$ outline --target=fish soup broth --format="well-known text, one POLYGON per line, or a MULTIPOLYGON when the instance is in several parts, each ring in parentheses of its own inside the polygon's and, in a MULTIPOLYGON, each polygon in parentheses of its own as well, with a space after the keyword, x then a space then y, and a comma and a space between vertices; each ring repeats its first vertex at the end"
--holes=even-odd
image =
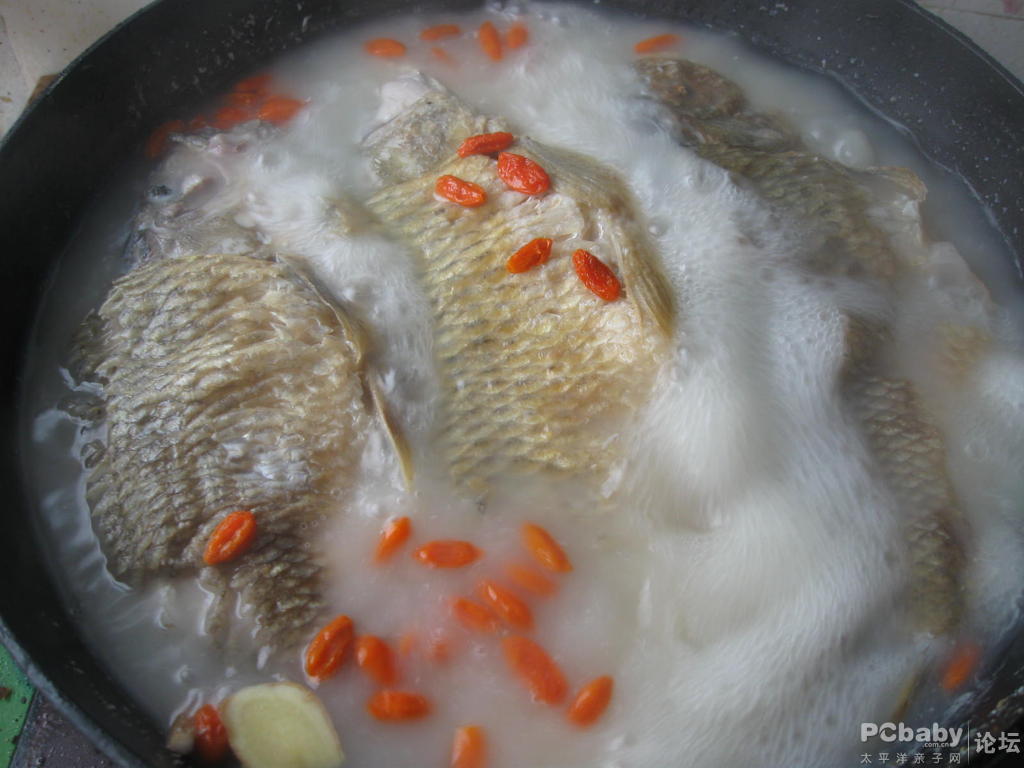
MULTIPOLYGON (((734 39, 553 4, 464 15, 391 19, 308 46, 269 69, 274 91, 304 104, 231 126, 230 115, 176 135, 157 162, 134 168, 95 210, 57 272, 43 309, 26 399, 31 473, 44 511, 39 524, 68 598, 96 652, 161 725, 253 684, 285 679, 311 686, 325 706, 352 767, 443 765, 458 726, 483 726, 492 768, 533 768, 856 764, 861 721, 955 722, 987 681, 984 660, 1019 623, 1024 386, 1019 285, 1006 252, 962 187, 918 156, 903 136, 825 81, 759 58, 734 39), (298 548, 321 567, 322 611, 308 638, 337 613, 352 617, 358 634, 382 637, 394 653, 398 689, 427 696, 432 712, 422 719, 383 723, 366 710, 379 688, 350 657, 337 675, 318 682, 304 673, 304 645, 282 649, 259 633, 259 610, 229 590, 226 607, 193 571, 128 584, 115 579, 95 532, 85 488, 99 448, 116 437, 81 411, 106 396, 101 384, 76 381, 69 341, 118 275, 161 258, 201 254, 255 254, 282 262, 286 289, 337 305, 351 344, 364 349, 365 416, 343 492, 328 493, 311 520, 295 527, 298 548), (579 425, 602 449, 557 471, 519 471, 515 462, 463 483, 439 427, 459 392, 474 391, 438 354, 446 321, 408 232, 372 220, 391 182, 375 173, 367 137, 444 86, 476 115, 492 116, 522 141, 575 151, 620 180, 629 203, 625 212, 674 298, 674 320, 663 341, 650 347, 650 386, 640 400, 579 425), (635 71, 635 43, 669 32, 654 55, 690 59, 737 83, 747 104, 731 120, 765 122, 771 112, 791 126, 788 148, 836 162, 870 197, 847 239, 877 231, 901 269, 886 277, 816 264, 827 237, 761 177, 736 172, 736 147, 701 115, 680 128, 635 71), (558 663, 567 689, 554 704, 538 700, 506 659, 509 636, 531 637, 558 663), (606 674, 615 680, 610 705, 590 728, 570 724, 565 709, 582 685, 606 674), (486 603, 481 582, 495 583, 520 601, 473 630, 458 619, 454 599, 486 603), (543 525, 571 559, 572 571, 546 570, 523 543, 523 525, 543 525), (440 539, 471 542, 478 557, 462 568, 432 568, 413 554, 440 539), (503 34, 522 23, 529 40, 492 61, 481 49, 476 30, 487 20, 503 34), (411 520, 412 536, 384 563, 373 559, 382 528, 401 516, 411 520), (918 431, 896 449, 870 431, 893 414, 918 431), (912 498, 898 489, 906 450, 939 472, 916 479, 912 498), (850 341, 861 322, 881 339, 862 369, 850 341), (379 37, 404 42, 402 56, 371 56, 364 44, 379 37), (901 176, 873 170, 884 166, 910 167, 928 189, 925 202, 901 176), (982 656, 962 680, 949 679, 949 663, 977 648, 982 656), (957 500, 940 523, 926 517, 933 498, 957 500), (462 32, 424 42, 422 29, 457 23, 462 32), (696 144, 679 139, 692 126, 715 139, 696 144), (942 541, 912 537, 916 526, 940 530, 942 541), (875 409, 878 392, 900 394, 875 409), (389 416, 378 418, 371 388, 389 416)), ((585 313, 618 311, 642 292, 606 247, 615 217, 557 237, 551 261, 521 275, 498 270, 495 280, 540 281, 585 313), (578 247, 607 259, 626 284, 618 308, 587 293, 566 266, 578 247)), ((299 454, 267 449, 246 480, 302 496, 314 472, 299 454)), ((526 214, 562 227, 559 206, 592 204, 568 191, 570 170, 552 161, 553 190, 526 214)), ((553 324, 556 341, 567 351, 614 343, 553 324)), ((514 426, 533 417, 512 399, 492 414, 514 426)), ((234 435, 216 450, 247 456, 257 437, 234 435)), ((493 182, 494 206, 518 206, 523 198, 493 182)), ((479 309, 480 317, 532 311, 526 305, 479 309)))

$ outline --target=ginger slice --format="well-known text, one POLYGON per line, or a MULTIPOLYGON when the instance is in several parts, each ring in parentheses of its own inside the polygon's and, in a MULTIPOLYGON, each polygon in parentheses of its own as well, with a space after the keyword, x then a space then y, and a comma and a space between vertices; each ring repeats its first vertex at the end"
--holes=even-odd
POLYGON ((322 704, 312 692, 299 685, 291 683, 266 683, 241 689, 222 704, 221 711, 231 748, 245 768, 339 768, 345 760, 338 736, 322 704))

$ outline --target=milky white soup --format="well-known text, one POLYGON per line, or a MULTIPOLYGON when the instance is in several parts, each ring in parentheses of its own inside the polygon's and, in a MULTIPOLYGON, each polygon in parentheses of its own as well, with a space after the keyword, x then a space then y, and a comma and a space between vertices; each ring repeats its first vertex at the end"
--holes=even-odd
POLYGON ((314 537, 328 572, 329 614, 351 615, 359 632, 385 638, 397 657, 401 688, 426 695, 433 711, 415 722, 378 722, 365 706, 378 687, 349 660, 339 674, 318 684, 304 675, 301 650, 282 658, 248 643, 251 617, 235 615, 231 642, 218 649, 201 630, 209 599, 190 577, 131 591, 108 576, 84 500, 83 446, 103 436, 56 407, 73 385, 65 367, 72 332, 129 264, 121 257, 134 208, 151 183, 210 172, 194 155, 173 147, 157 171, 141 161, 100 201, 60 266, 46 300, 26 392, 30 463, 43 511, 39 524, 69 601, 95 651, 160 725, 253 683, 288 680, 310 685, 326 706, 352 768, 409 768, 447 764, 454 729, 471 723, 485 728, 491 768, 653 768, 857 764, 861 721, 885 722, 905 705, 908 724, 954 723, 988 681, 983 663, 953 692, 938 684, 943 665, 964 642, 991 650, 1016 627, 1024 564, 1020 499, 1024 497, 1024 365, 1019 280, 980 210, 958 184, 924 162, 903 137, 821 78, 794 72, 711 33, 544 3, 463 15, 397 17, 321 41, 277 62, 270 71, 277 89, 309 104, 284 126, 270 131, 248 122, 230 129, 248 148, 215 159, 223 185, 207 204, 211 215, 227 210, 271 248, 306 263, 334 296, 367 324, 385 397, 411 446, 417 475, 410 490, 382 429, 369 436, 353 498, 314 537), (516 133, 583 153, 616 170, 630 187, 677 297, 679 316, 672 350, 649 401, 620 436, 624 458, 601 470, 600 482, 515 477, 493 489, 485 509, 456 492, 430 439, 441 393, 432 354, 431 315, 408 250, 383 232, 346 235, 329 226, 327 200, 364 200, 378 188, 358 144, 395 107, 384 85, 413 70, 429 73, 481 113, 505 117, 516 133), (740 84, 756 109, 784 114, 816 152, 855 168, 903 164, 921 175, 930 191, 921 211, 912 201, 871 211, 902 257, 922 265, 897 284, 890 369, 914 382, 946 441, 949 470, 970 532, 963 578, 967 617, 948 637, 914 632, 906 614, 910 556, 894 500, 872 472, 869 451, 833 385, 843 356, 845 314, 875 308, 880 298, 804 271, 791 256, 792 234, 756 195, 679 144, 638 105, 641 86, 630 67, 635 42, 670 31, 681 38, 669 51, 710 66, 740 84), (558 707, 536 701, 506 665, 498 634, 472 633, 450 615, 453 597, 473 597, 482 578, 510 586, 532 609, 535 639, 559 665, 571 691, 558 707), (519 533, 525 522, 543 525, 573 562, 571 573, 543 572, 557 590, 544 597, 511 585, 506 568, 533 563, 519 533), (971 327, 987 340, 959 385, 944 373, 930 334, 943 324, 971 327), (603 717, 586 729, 568 723, 564 709, 580 686, 604 674, 614 678, 614 695, 603 717), (485 554, 467 568, 435 571, 413 560, 412 550, 436 538, 472 541, 485 554), (502 31, 519 22, 529 27, 529 42, 494 62, 482 54, 475 32, 485 19, 502 31), (387 521, 409 516, 413 537, 390 561, 374 566, 372 553, 387 521), (380 36, 405 42, 406 55, 387 59, 368 55, 362 44, 380 36), (463 33, 431 43, 419 39, 422 28, 456 22, 463 33))

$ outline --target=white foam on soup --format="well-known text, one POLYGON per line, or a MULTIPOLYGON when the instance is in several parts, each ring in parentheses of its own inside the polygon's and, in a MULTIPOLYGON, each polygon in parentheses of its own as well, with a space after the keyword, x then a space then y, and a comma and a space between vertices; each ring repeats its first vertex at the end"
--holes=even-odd
MULTIPOLYGON (((171 183, 202 173, 218 179, 205 207, 306 267, 365 323, 373 343, 372 370, 414 448, 418 484, 409 492, 380 433, 368 441, 360 485, 318 543, 328 564, 331 607, 401 649, 402 686, 424 691, 435 702, 432 717, 414 724, 377 724, 364 710, 373 687, 352 665, 319 687, 353 768, 405 768, 444 761, 454 727, 472 722, 487 727, 494 768, 646 768, 804 764, 849 766, 860 752, 859 723, 887 719, 909 678, 939 662, 952 640, 913 636, 904 617, 909 558, 894 499, 873 473, 873 460, 841 401, 836 382, 844 351, 845 318, 853 311, 885 319, 893 328, 892 374, 912 378, 947 440, 951 474, 971 531, 966 634, 989 646, 1016 625, 1021 585, 1024 411, 1020 297, 1012 291, 1008 258, 960 190, 919 158, 895 131, 847 100, 832 84, 758 58, 734 41, 683 28, 680 52, 737 80, 758 108, 783 112, 816 150, 856 168, 901 164, 913 167, 929 185, 929 238, 925 238, 912 200, 875 211, 905 257, 920 266, 883 296, 854 281, 821 279, 799 268, 796 233, 729 175, 678 146, 638 100, 639 86, 629 67, 634 42, 672 27, 540 3, 456 17, 399 17, 351 31, 293 54, 273 68, 278 85, 310 104, 283 133, 235 129, 245 149, 211 154, 180 148, 159 173, 171 183), (439 79, 476 109, 506 118, 516 132, 588 154, 618 171, 631 190, 677 296, 680 313, 672 359, 630 432, 628 457, 592 488, 541 480, 499 489, 485 514, 453 493, 430 441, 439 391, 433 360, 430 313, 410 254, 386 234, 340 221, 376 188, 357 145, 376 123, 409 100, 387 84, 414 69, 439 79), (600 723, 586 732, 568 726, 561 710, 534 703, 505 667, 497 641, 463 631, 449 616, 450 599, 472 593, 480 578, 503 579, 506 564, 525 560, 518 529, 528 519, 551 529, 576 565, 554 597, 532 599, 538 641, 552 652, 574 688, 603 673, 616 677, 614 702, 600 723), (369 560, 381 525, 398 514, 412 517, 416 541, 460 537, 486 550, 480 563, 452 573, 427 571, 404 552, 385 568, 369 560), (472 34, 442 43, 458 65, 437 60, 417 37, 424 25, 455 20, 471 31, 486 17, 505 26, 521 12, 530 29, 530 44, 495 63, 483 58, 472 34), (393 62, 366 57, 362 42, 378 35, 398 38, 410 45, 407 57, 393 62), (950 375, 950 351, 968 328, 964 375, 950 375), (995 288, 996 305, 973 277, 966 261, 995 288)), ((27 414, 36 419, 32 466, 42 502, 42 529, 89 638, 99 654, 159 723, 253 681, 303 678, 299 658, 273 659, 254 651, 221 655, 200 632, 205 595, 187 580, 130 592, 109 579, 84 506, 80 448, 95 436, 52 409, 67 388, 58 374, 72 330, 123 266, 117 255, 142 175, 140 171, 96 211, 57 274, 44 313, 27 414)), ((940 716, 950 703, 933 682, 911 712, 940 716)))

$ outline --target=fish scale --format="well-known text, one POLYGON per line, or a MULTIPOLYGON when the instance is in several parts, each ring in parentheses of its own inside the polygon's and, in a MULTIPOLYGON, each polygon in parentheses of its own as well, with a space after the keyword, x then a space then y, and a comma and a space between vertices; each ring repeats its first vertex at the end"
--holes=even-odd
POLYGON ((321 564, 309 538, 318 523, 344 508, 344 492, 352 486, 357 458, 372 423, 365 405, 361 342, 345 317, 289 266, 240 255, 197 256, 152 261, 117 281, 99 312, 85 324, 78 340, 77 377, 102 384, 107 426, 106 444, 90 472, 86 494, 111 574, 135 587, 155 577, 199 573, 202 585, 217 597, 207 616, 207 632, 224 641, 230 628, 235 594, 255 618, 257 643, 286 648, 304 641, 322 609, 321 564), (252 547, 233 563, 204 568, 201 557, 212 532, 225 513, 242 507, 254 512, 259 531, 252 547))
MULTIPOLYGON (((609 444, 625 416, 644 401, 665 349, 674 314, 669 292, 648 244, 630 227, 628 194, 618 179, 586 158, 562 154, 520 137, 514 151, 542 162, 552 179, 553 191, 537 199, 507 191, 497 177, 494 159, 478 156, 451 159, 432 172, 383 189, 367 205, 383 224, 409 244, 418 257, 423 286, 434 312, 435 349, 445 394, 438 434, 456 484, 482 498, 496 479, 511 473, 555 472, 573 474, 599 472, 612 461, 616 449, 609 444), (618 270, 624 282, 624 298, 610 304, 589 293, 575 273, 569 256, 575 248, 587 248, 618 270), (469 210, 434 197, 434 181, 445 173, 473 182, 487 190, 488 203, 469 210), (504 262, 521 246, 540 236, 556 241, 548 263, 520 275, 508 274, 504 262), (613 233, 595 243, 585 239, 593 230, 613 233), (597 180, 607 187, 586 195, 597 180)), ((378 134, 367 146, 416 145, 410 138, 397 140, 378 134)), ((399 122, 396 131, 415 132, 418 124, 399 122)), ((444 139, 450 144, 467 137, 458 135, 444 139)))
MULTIPOLYGON (((800 138, 779 118, 752 110, 738 85, 709 68, 682 58, 640 58, 634 66, 649 96, 666 108, 675 138, 703 158, 727 170, 753 187, 754 191, 799 226, 822 237, 821 243, 802 254, 802 266, 816 273, 831 276, 843 275, 872 280, 879 290, 913 264, 902 264, 885 234, 871 221, 868 211, 872 201, 863 182, 882 180, 924 194, 922 183, 909 170, 882 168, 861 175, 803 148, 800 138)), ((838 382, 844 401, 858 423, 878 472, 897 504, 910 562, 909 604, 916 628, 936 634, 954 631, 964 613, 962 589, 964 522, 947 467, 945 443, 912 382, 889 376, 881 359, 890 335, 886 327, 863 317, 848 316, 845 358, 838 382)))

